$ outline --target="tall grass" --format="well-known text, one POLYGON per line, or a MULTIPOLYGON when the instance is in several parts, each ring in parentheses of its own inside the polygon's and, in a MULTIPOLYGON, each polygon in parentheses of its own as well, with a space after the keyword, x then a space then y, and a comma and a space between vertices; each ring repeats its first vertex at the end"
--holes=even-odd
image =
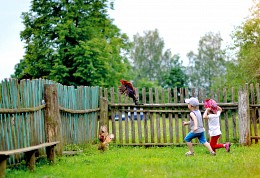
POLYGON ((58 157, 55 164, 49 166, 44 160, 38 163, 34 172, 31 172, 21 168, 15 169, 7 169, 6 173, 6 177, 15 178, 25 177, 32 178, 36 177, 65 178, 83 177, 92 178, 100 178, 104 177, 111 178, 117 177, 128 178, 149 178, 153 177, 157 178, 166 177, 234 177, 260 177, 260 161, 259 157, 260 153, 260 144, 247 147, 232 145, 230 154, 223 149, 217 150, 217 156, 214 157, 209 154, 206 148, 201 145, 194 146, 195 152, 195 156, 187 157, 184 155, 187 150, 187 146, 178 147, 174 146, 162 147, 151 147, 147 148, 143 147, 119 147, 114 145, 110 145, 110 150, 103 152, 98 151, 96 145, 88 145, 84 146, 84 152, 80 155, 65 157, 58 157))

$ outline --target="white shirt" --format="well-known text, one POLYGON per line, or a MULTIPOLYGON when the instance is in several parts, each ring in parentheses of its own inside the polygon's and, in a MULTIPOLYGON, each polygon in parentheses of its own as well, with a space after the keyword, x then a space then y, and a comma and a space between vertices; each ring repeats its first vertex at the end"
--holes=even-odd
POLYGON ((217 114, 209 114, 208 116, 209 120, 208 118, 209 130, 209 134, 210 136, 214 136, 221 135, 220 124, 219 118, 221 113, 221 111, 217 111, 217 114))

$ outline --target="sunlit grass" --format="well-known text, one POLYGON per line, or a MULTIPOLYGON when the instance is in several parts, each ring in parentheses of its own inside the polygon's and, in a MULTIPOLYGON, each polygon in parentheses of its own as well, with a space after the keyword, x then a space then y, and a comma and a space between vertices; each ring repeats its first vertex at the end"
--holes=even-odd
POLYGON ((187 146, 178 147, 174 146, 164 147, 151 147, 147 148, 143 147, 120 147, 113 145, 110 145, 110 149, 103 153, 97 150, 97 145, 89 145, 84 147, 84 152, 80 155, 65 157, 57 157, 55 165, 49 165, 42 161, 36 166, 36 169, 33 173, 24 169, 13 170, 9 169, 6 172, 6 177, 13 177, 17 178, 21 177, 60 177, 64 178, 69 177, 91 177, 95 178, 106 177, 118 177, 133 178, 168 177, 260 177, 260 161, 259 157, 260 153, 260 145, 253 145, 250 147, 245 147, 232 145, 230 154, 223 149, 217 150, 217 156, 214 157, 210 156, 207 150, 204 146, 200 145, 194 147, 195 151, 195 156, 189 157, 183 156, 187 150, 187 146))

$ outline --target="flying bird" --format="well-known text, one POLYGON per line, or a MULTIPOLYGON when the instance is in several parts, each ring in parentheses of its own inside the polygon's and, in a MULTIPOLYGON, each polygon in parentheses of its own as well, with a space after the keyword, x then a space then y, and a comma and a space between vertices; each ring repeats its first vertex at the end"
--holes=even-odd
POLYGON ((120 93, 125 95, 133 99, 133 100, 135 104, 135 105, 139 105, 138 97, 136 95, 135 89, 132 84, 132 83, 126 80, 121 79, 120 82, 122 84, 119 88, 119 91, 120 93))
POLYGON ((105 126, 101 126, 100 128, 99 137, 100 145, 99 143, 98 150, 106 151, 105 150, 109 149, 109 144, 112 140, 114 138, 114 134, 108 134, 107 127, 105 126))

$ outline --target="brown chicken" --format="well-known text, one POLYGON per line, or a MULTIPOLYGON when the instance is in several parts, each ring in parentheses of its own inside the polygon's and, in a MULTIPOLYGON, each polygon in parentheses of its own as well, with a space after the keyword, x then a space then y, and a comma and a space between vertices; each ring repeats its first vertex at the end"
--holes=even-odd
POLYGON ((98 147, 98 150, 100 150, 104 151, 109 149, 109 144, 112 140, 114 138, 114 134, 108 134, 107 127, 105 126, 101 126, 100 128, 99 137, 100 143, 98 147))
POLYGON ((135 104, 135 105, 139 105, 138 97, 136 95, 135 89, 132 84, 132 83, 126 80, 122 80, 121 78, 120 83, 123 84, 119 87, 119 91, 120 93, 125 95, 133 99, 133 100, 135 104))

